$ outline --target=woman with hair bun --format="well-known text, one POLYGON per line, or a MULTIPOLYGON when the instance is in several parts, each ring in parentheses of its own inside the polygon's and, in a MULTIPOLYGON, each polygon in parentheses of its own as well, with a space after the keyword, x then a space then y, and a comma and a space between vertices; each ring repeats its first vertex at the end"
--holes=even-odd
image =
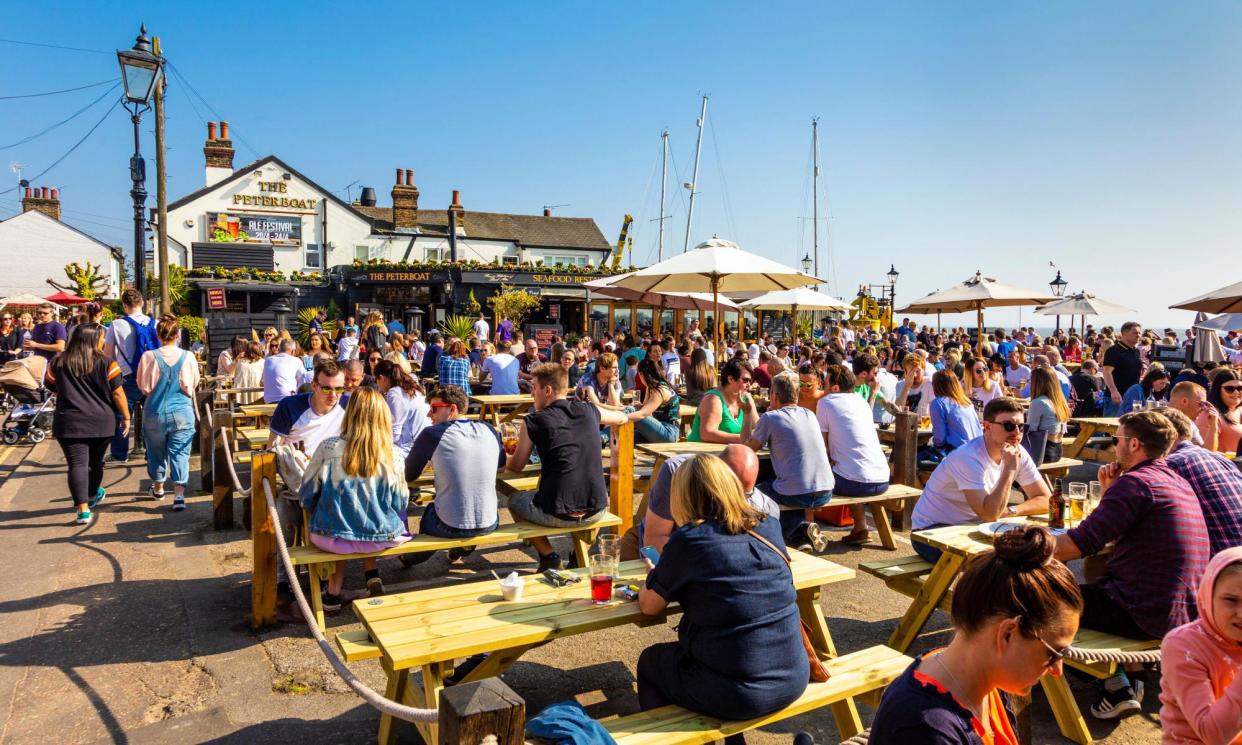
POLYGON ((1056 540, 1042 527, 1022 526, 997 536, 994 549, 972 558, 955 588, 950 615, 956 633, 948 646, 922 655, 885 691, 870 734, 870 745, 971 744, 1018 745, 1005 694, 1026 695, 1044 674, 1061 674, 1061 659, 1077 632, 1084 601, 1072 572, 1053 557, 1056 540))

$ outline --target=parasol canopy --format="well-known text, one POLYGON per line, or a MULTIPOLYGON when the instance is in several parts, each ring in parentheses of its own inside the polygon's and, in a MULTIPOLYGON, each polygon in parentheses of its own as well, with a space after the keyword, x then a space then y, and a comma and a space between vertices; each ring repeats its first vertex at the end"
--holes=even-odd
POLYGON ((1036 310, 1036 314, 1049 315, 1088 315, 1099 316, 1127 314, 1137 312, 1133 309, 1104 300, 1087 292, 1081 292, 1046 305, 1036 310))
POLYGON ((1210 319, 1206 319, 1201 321, 1197 319, 1194 324, 1194 328, 1210 330, 1218 332, 1226 332, 1238 330, 1242 330, 1242 313, 1227 313, 1210 319))
POLYGON ((65 307, 54 301, 47 300, 31 293, 23 293, 4 298, 0 298, 0 308, 11 306, 24 306, 35 307, 43 305, 44 303, 51 302, 59 310, 65 307))
POLYGON ((983 344, 983 309, 991 307, 1010 307, 1030 305, 1044 305, 1058 299, 1048 293, 1026 289, 983 276, 980 270, 974 276, 945 290, 935 292, 911 303, 896 312, 920 314, 941 313, 958 313, 973 310, 977 313, 978 343, 980 350, 983 344))
MULTIPOLYGON (((662 309, 683 310, 711 310, 713 306, 713 299, 710 293, 692 292, 648 292, 615 286, 616 281, 631 276, 633 272, 584 282, 583 286, 589 289, 593 295, 642 304, 656 306, 662 309)), ((728 298, 719 298, 719 305, 733 310, 739 306, 728 298)))
POLYGON ((1216 313, 1229 313, 1242 311, 1242 282, 1238 282, 1174 305, 1169 308, 1216 313))
MULTIPOLYGON (((617 279, 612 285, 647 292, 708 292, 713 296, 714 305, 718 305, 720 293, 782 290, 821 283, 825 280, 808 275, 759 255, 742 250, 733 242, 714 237, 689 251, 617 279)), ((716 349, 720 349, 720 313, 713 312, 713 337, 716 349)))
POLYGON ((92 302, 88 299, 63 290, 45 298, 46 301, 62 305, 77 305, 92 302))
POLYGON ((742 307, 778 311, 813 311, 818 310, 843 312, 852 310, 852 306, 832 297, 806 287, 769 292, 741 303, 742 307))

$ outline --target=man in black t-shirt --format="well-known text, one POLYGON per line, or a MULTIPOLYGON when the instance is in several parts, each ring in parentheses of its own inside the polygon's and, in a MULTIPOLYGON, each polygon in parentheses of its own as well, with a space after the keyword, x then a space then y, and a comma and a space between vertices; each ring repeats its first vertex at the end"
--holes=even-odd
POLYGON ((1142 371, 1142 363, 1136 347, 1142 331, 1140 323, 1130 321, 1121 326, 1119 340, 1105 352, 1102 363, 1103 378, 1108 394, 1105 404, 1105 416, 1116 417, 1124 413, 1120 410, 1122 399, 1128 389, 1139 381, 1142 371))
POLYGON ((1097 395, 1103 388, 1103 384, 1098 375, 1098 366, 1094 360, 1087 360, 1082 363, 1081 367, 1070 376, 1070 381, 1074 394, 1075 402, 1072 415, 1076 417, 1095 417, 1102 416, 1102 410, 1097 400, 1097 395))
MULTIPOLYGON (((554 362, 536 366, 531 372, 531 385, 535 411, 525 417, 520 432, 518 445, 506 461, 506 470, 520 473, 528 463, 532 449, 538 452, 542 465, 537 489, 533 492, 523 492, 510 498, 508 508, 516 519, 554 527, 580 527, 598 521, 607 513, 608 494, 604 481, 599 432, 601 426, 621 424, 629 420, 624 412, 600 409, 583 401, 567 398, 568 380, 566 368, 554 362)), ((539 571, 561 567, 562 563, 547 538, 532 538, 531 543, 540 555, 539 571)))

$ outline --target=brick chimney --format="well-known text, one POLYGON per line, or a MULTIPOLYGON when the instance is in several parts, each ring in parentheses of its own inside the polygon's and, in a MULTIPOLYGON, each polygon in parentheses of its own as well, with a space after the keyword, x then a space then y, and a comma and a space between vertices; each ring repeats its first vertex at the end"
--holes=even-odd
POLYGON ((205 158, 206 185, 211 186, 234 174, 233 161, 235 151, 229 138, 228 122, 223 121, 219 122, 219 136, 217 136, 217 126, 215 122, 208 122, 208 134, 203 150, 205 158))
POLYGON ((59 221, 61 216, 61 207, 57 189, 49 189, 45 187, 26 187, 22 201, 22 212, 36 210, 54 219, 59 221))
POLYGON ((418 205, 419 191, 413 182, 411 169, 404 169, 396 168, 396 180, 391 192, 392 204, 392 220, 395 230, 412 230, 418 227, 418 205))
POLYGON ((457 233, 461 234, 466 234, 465 223, 465 213, 464 208, 461 203, 460 190, 452 190, 452 202, 448 208, 449 212, 456 216, 457 233))

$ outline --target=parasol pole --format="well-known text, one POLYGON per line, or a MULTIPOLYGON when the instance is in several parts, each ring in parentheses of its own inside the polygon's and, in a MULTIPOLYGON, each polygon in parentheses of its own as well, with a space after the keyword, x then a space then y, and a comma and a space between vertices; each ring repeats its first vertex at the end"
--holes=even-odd
POLYGON ((720 363, 720 324, 718 300, 718 288, 719 276, 714 273, 711 276, 711 282, 713 298, 713 325, 714 347, 713 354, 716 355, 716 362, 720 363))
POLYGON ((982 301, 978 301, 977 308, 977 347, 979 356, 983 357, 984 332, 983 331, 983 305, 982 301))

